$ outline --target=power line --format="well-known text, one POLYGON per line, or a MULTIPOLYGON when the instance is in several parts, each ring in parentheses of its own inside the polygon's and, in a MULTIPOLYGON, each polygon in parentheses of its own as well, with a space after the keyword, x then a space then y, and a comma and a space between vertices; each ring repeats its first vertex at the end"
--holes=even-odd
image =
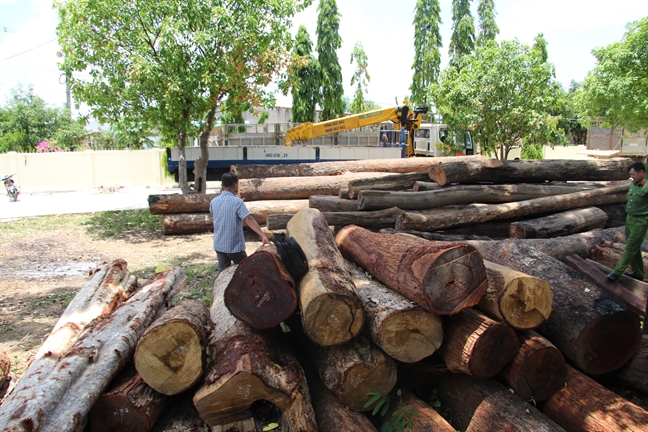
POLYGON ((50 43, 56 41, 56 39, 53 39, 49 41, 37 46, 24 51, 11 56, 3 59, 0 61, 4 61, 18 56, 41 47, 50 43))

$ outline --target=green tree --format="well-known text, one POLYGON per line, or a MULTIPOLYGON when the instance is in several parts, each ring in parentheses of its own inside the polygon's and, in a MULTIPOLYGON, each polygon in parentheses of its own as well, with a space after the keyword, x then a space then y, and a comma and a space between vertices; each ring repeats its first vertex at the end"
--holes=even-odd
POLYGON ((410 86, 411 98, 410 102, 414 105, 429 106, 430 104, 428 88, 430 84, 438 81, 440 72, 442 39, 439 27, 442 23, 440 6, 438 0, 417 0, 414 18, 414 45, 415 53, 412 82, 410 86))
POLYGON ((354 98, 349 108, 352 113, 360 113, 367 110, 367 104, 364 98, 368 84, 370 80, 370 76, 368 73, 368 59, 360 41, 357 41, 353 51, 352 51, 350 63, 356 62, 356 66, 351 81, 351 86, 356 85, 356 89, 354 98))
POLYGON ((581 145, 586 144, 587 134, 587 128, 583 126, 578 115, 576 95, 581 85, 579 82, 571 81, 569 90, 566 93, 561 87, 562 96, 561 96, 564 101, 558 127, 564 130, 566 136, 571 137, 572 144, 581 145))
POLYGON ((540 59, 544 62, 548 62, 548 52, 546 39, 544 37, 543 33, 539 33, 534 40, 533 50, 535 50, 540 59))
POLYGON ((482 44, 490 40, 494 40, 499 33, 499 29, 495 19, 496 14, 495 9, 494 0, 480 0, 478 6, 479 28, 479 34, 477 38, 477 43, 482 44))
POLYGON ((643 129, 648 129, 648 16, 638 21, 629 23, 626 32, 621 41, 593 50, 593 54, 597 58, 597 62, 593 70, 589 72, 577 96, 580 114, 583 121, 588 123, 594 119, 600 118, 604 127, 622 126, 633 132, 643 129))
POLYGON ((485 45, 478 47, 475 54, 462 57, 461 67, 448 67, 442 74, 440 83, 432 87, 434 99, 445 123, 454 131, 472 130, 483 152, 494 155, 500 159, 506 159, 511 149, 517 146, 550 145, 565 144, 564 132, 557 127, 558 117, 552 113, 559 110, 560 102, 559 86, 553 79, 553 65, 543 61, 536 51, 517 41, 502 41, 501 45, 489 40, 485 45))
POLYGON ((470 9, 470 4, 471 0, 452 0, 452 18, 453 22, 452 27, 452 32, 449 49, 450 64, 456 67, 460 66, 460 60, 463 56, 471 54, 475 48, 475 32, 474 21, 470 9))
POLYGON ((113 122, 122 117, 135 118, 148 126, 158 128, 165 143, 176 143, 181 154, 179 174, 181 191, 205 193, 206 187, 207 145, 216 113, 225 98, 233 106, 248 102, 255 106, 266 106, 275 102, 266 85, 284 68, 287 57, 285 49, 290 39, 288 28, 292 15, 307 1, 289 0, 239 0, 235 4, 222 0, 55 0, 59 15, 58 37, 63 53, 62 69, 70 78, 70 85, 76 101, 88 104, 92 116, 105 123, 113 122), (201 155, 195 162, 195 189, 191 189, 186 181, 186 161, 184 156, 187 139, 195 136, 200 138, 201 155))
POLYGON ((291 90, 292 96, 292 108, 291 110, 292 122, 299 123, 315 120, 315 111, 319 100, 320 76, 319 63, 312 53, 312 43, 308 32, 305 26, 301 25, 297 33, 293 50, 293 55, 296 61, 292 67, 293 83, 291 90))
POLYGON ((341 47, 342 41, 339 31, 339 22, 341 15, 338 10, 336 0, 320 0, 318 7, 317 32, 317 51, 321 74, 321 97, 319 104, 321 108, 320 121, 341 117, 344 113, 342 98, 344 92, 341 69, 336 51, 341 47))

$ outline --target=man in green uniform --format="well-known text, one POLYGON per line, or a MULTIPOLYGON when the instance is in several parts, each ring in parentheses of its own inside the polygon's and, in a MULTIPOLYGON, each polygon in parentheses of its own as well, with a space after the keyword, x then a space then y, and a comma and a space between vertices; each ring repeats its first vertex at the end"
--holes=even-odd
POLYGON ((625 274, 639 280, 643 280, 645 275, 641 247, 642 243, 645 239, 648 228, 648 183, 646 179, 646 166, 641 162, 635 162, 629 166, 629 173, 632 180, 628 193, 628 200, 626 206, 626 210, 627 216, 625 221, 626 245, 623 256, 613 272, 605 276, 610 281, 616 281, 623 273, 628 266, 631 266, 633 272, 625 274))

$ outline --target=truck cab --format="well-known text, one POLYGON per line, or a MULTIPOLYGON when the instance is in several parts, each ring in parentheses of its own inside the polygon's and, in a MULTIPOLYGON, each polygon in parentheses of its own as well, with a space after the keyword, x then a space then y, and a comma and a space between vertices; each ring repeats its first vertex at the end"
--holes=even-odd
MULTIPOLYGON (((430 156, 435 157, 448 156, 442 152, 442 148, 449 134, 447 125, 438 123, 422 123, 419 129, 414 131, 414 154, 421 156, 430 156)), ((471 131, 462 131, 458 140, 463 150, 462 152, 458 152, 457 155, 470 155, 475 154, 474 142, 471 131)))

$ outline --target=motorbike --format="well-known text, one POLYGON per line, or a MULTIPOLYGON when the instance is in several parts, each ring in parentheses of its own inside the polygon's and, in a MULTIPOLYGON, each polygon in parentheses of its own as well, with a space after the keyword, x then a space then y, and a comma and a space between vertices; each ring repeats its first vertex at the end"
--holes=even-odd
POLYGON ((14 174, 3 176, 2 180, 4 184, 7 194, 14 202, 18 200, 18 197, 20 193, 18 185, 12 178, 14 174))

